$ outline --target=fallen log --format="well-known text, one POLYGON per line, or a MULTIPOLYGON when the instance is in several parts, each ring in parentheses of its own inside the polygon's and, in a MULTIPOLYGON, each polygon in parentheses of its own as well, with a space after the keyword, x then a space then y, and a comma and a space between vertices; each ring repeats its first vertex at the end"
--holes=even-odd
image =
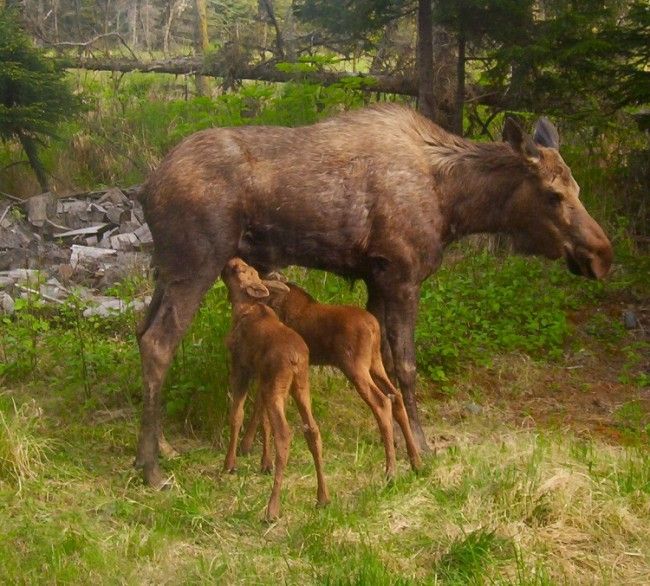
POLYGON ((179 75, 196 74, 220 78, 231 78, 270 82, 306 81, 326 86, 341 83, 358 84, 359 90, 413 96, 417 96, 417 85, 415 80, 408 77, 377 75, 371 75, 367 73, 320 71, 288 71, 277 68, 275 64, 245 65, 228 66, 220 63, 204 62, 202 58, 188 56, 146 62, 121 58, 99 57, 90 58, 84 57, 65 57, 61 61, 65 67, 99 71, 104 71, 166 73, 179 75))

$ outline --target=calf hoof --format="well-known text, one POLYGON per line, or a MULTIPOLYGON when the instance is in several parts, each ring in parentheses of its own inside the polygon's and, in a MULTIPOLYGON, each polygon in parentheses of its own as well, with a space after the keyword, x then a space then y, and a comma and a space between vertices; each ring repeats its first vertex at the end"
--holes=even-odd
POLYGON ((422 460, 421 460, 419 456, 418 457, 411 460, 410 462, 412 470, 417 474, 418 472, 422 470, 423 466, 422 460))
POLYGON ((325 496, 317 499, 316 507, 318 508, 322 508, 327 507, 330 503, 331 502, 329 496, 325 496))
POLYGON ((263 463, 260 468, 260 473, 269 475, 272 473, 273 469, 273 465, 271 464, 265 464, 263 463))
POLYGON ((252 442, 242 441, 239 447, 238 451, 239 455, 246 456, 244 455, 249 455, 252 451, 253 446, 252 442))
POLYGON ((264 519, 265 522, 269 524, 276 522, 279 518, 279 506, 273 506, 273 508, 270 504, 267 508, 264 519))
POLYGON ((238 470, 237 467, 231 467, 225 466, 223 470, 227 473, 232 475, 236 474, 238 470))

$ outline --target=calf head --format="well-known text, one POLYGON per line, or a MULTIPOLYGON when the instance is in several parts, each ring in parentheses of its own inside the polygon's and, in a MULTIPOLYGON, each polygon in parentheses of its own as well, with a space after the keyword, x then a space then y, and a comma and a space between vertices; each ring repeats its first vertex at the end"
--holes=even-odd
POLYGON ((278 280, 268 281, 263 281, 256 270, 240 258, 235 257, 227 262, 221 274, 221 276, 228 290, 230 301, 233 305, 266 301, 270 295, 270 291, 275 291, 283 288, 286 292, 290 291, 288 287, 278 280))
POLYGON ((536 124, 533 136, 528 136, 513 119, 507 118, 502 137, 518 155, 524 158, 529 171, 526 178, 513 193, 507 212, 507 222, 518 252, 543 255, 551 259, 564 258, 570 271, 575 274, 593 278, 604 278, 611 268, 613 254, 611 244, 601 227, 588 213, 579 199, 579 187, 559 153, 559 134, 549 119, 541 118, 536 124))

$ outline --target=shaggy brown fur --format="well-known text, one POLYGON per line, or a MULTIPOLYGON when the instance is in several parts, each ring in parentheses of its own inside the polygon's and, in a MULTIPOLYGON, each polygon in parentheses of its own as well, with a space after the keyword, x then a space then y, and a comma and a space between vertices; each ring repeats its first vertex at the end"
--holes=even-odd
POLYGON ((368 289, 368 308, 377 318, 382 329, 382 352, 387 370, 396 376, 403 394, 414 434, 421 448, 427 447, 416 409, 414 331, 421 283, 439 267, 444 247, 461 236, 476 232, 504 232, 512 235, 521 251, 557 258, 564 256, 571 271, 591 277, 605 277, 612 262, 612 249, 606 236, 579 201, 577 187, 557 150, 557 132, 548 121, 541 120, 532 139, 511 121, 505 127, 503 143, 483 145, 453 136, 406 107, 382 106, 347 113, 314 125, 300 128, 254 127, 211 129, 193 134, 171 151, 145 184, 141 199, 154 241, 158 279, 150 309, 138 333, 144 380, 144 406, 137 461, 143 467, 146 481, 157 486, 162 480, 157 460, 160 425, 160 388, 173 355, 203 296, 229 259, 238 254, 259 270, 295 264, 324 269, 366 281, 368 289))

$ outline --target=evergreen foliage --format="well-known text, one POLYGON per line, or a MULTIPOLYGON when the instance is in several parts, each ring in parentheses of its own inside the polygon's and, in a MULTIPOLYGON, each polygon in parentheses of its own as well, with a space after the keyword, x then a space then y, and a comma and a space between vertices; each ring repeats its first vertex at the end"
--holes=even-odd
POLYGON ((47 189, 47 177, 37 155, 37 143, 42 143, 45 137, 54 137, 59 123, 79 110, 81 104, 79 98, 73 94, 65 79, 65 71, 57 66, 56 62, 46 56, 45 52, 36 48, 21 29, 11 11, 3 9, 0 13, 0 140, 7 141, 15 139, 20 141, 43 189, 47 189))

